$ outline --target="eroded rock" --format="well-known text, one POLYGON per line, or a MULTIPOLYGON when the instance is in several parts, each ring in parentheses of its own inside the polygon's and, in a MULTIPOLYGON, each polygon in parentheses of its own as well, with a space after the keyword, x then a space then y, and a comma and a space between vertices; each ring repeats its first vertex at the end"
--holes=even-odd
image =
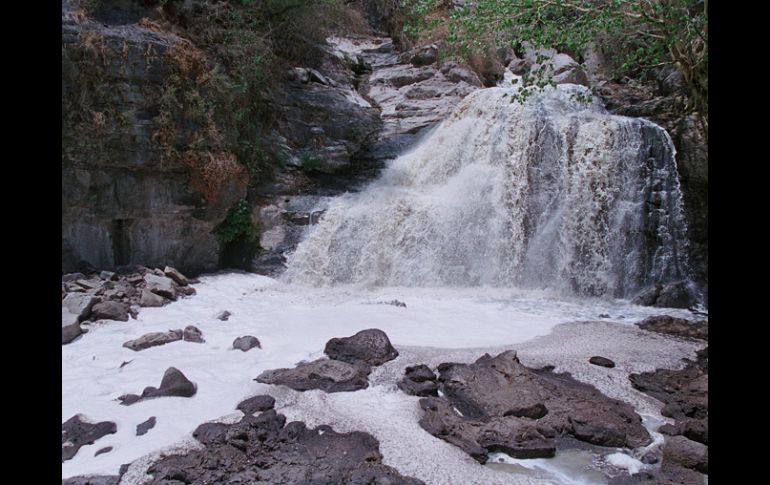
POLYGON ((91 444, 106 435, 116 433, 117 427, 115 423, 107 421, 99 422, 94 424, 83 421, 79 415, 75 415, 62 424, 62 462, 66 461, 74 457, 82 446, 91 444))
POLYGON ((255 380, 260 383, 284 385, 298 391, 304 391, 312 389, 320 389, 326 392, 337 392, 354 391, 367 388, 369 384, 367 378, 370 369, 335 360, 319 359, 312 362, 300 364, 292 369, 281 369, 267 370, 260 374, 255 380))
POLYGON ((545 457, 553 456, 556 446, 553 438, 564 434, 595 445, 632 448, 647 444, 652 440, 631 405, 605 396, 592 386, 578 382, 567 373, 557 374, 548 369, 530 369, 520 363, 514 351, 507 351, 493 358, 486 354, 472 364, 446 363, 439 365, 439 389, 445 398, 424 398, 419 402, 425 412, 419 425, 430 433, 460 447, 481 463, 486 462, 488 452, 503 451, 519 458, 545 457))
POLYGON ((137 351, 143 350, 151 347, 158 346, 181 340, 183 337, 183 332, 179 329, 163 332, 154 332, 146 334, 136 339, 125 342, 122 346, 132 350, 137 351))
POLYGON ((192 382, 180 371, 174 367, 170 367, 165 372, 159 388, 149 386, 144 389, 141 396, 130 394, 123 395, 118 398, 123 405, 130 405, 149 398, 172 396, 183 397, 192 397, 197 392, 197 388, 196 384, 192 382))
POLYGON ((239 422, 229 425, 221 423, 204 423, 193 432, 193 436, 206 447, 201 450, 195 450, 185 455, 173 455, 162 459, 151 466, 147 472, 154 476, 148 483, 154 485, 167 485, 175 480, 184 483, 207 483, 219 485, 241 483, 340 483, 363 484, 416 485, 424 483, 419 480, 403 476, 394 469, 383 464, 377 440, 369 434, 361 432, 337 433, 331 427, 324 425, 309 430, 304 423, 296 421, 286 424, 286 418, 270 409, 257 416, 246 415, 239 422))
POLYGON ((184 328, 183 335, 183 340, 189 342, 200 343, 204 343, 205 341, 202 334, 201 330, 196 327, 192 325, 190 325, 184 328))

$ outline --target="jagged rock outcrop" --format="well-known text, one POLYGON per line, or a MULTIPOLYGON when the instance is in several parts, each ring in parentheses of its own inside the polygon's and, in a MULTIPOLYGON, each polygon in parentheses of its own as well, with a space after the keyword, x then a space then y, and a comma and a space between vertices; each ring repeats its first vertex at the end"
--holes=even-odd
POLYGON ((428 397, 420 400, 420 405, 424 412, 419 425, 428 432, 461 448, 479 462, 485 463, 489 452, 502 451, 518 458, 553 457, 557 446, 556 436, 567 435, 595 445, 617 447, 636 447, 652 442, 639 417, 628 404, 607 397, 592 386, 578 382, 568 374, 557 374, 548 369, 530 369, 520 363, 514 351, 507 351, 493 358, 487 354, 472 364, 442 363, 439 367, 438 385, 443 397, 428 397))
POLYGON ((214 269, 218 266, 220 245, 213 232, 234 202, 246 195, 246 171, 220 148, 189 150, 172 157, 167 149, 188 144, 203 130, 173 98, 182 94, 173 81, 199 74, 185 69, 202 70, 206 59, 188 40, 158 28, 150 22, 139 22, 141 15, 116 15, 121 11, 116 5, 113 16, 105 5, 100 22, 89 18, 65 0, 62 12, 62 272, 74 271, 85 262, 100 269, 129 264, 163 266, 169 264, 191 274, 214 269), (211 189, 207 199, 195 188, 206 181, 200 163, 214 163, 229 176, 211 189))
POLYGON ((154 485, 178 483, 221 485, 239 483, 264 483, 281 484, 304 483, 339 483, 407 485, 420 485, 423 481, 403 476, 394 469, 383 464, 378 441, 366 432, 337 433, 331 427, 324 425, 309 430, 303 422, 296 421, 286 424, 286 417, 270 409, 256 416, 246 415, 239 422, 229 425, 221 423, 204 423, 193 432, 193 437, 204 445, 204 449, 192 451, 184 455, 167 456, 151 466, 148 471, 153 477, 147 484, 154 485))
POLYGON ((631 476, 621 476, 609 483, 612 485, 673 483, 691 485, 702 484, 708 470, 708 347, 696 352, 696 361, 685 360, 686 364, 682 370, 658 369, 653 372, 629 375, 633 387, 663 402, 661 414, 674 419, 676 423, 662 425, 658 431, 665 436, 665 441, 661 449, 662 461, 660 469, 641 472, 631 476))

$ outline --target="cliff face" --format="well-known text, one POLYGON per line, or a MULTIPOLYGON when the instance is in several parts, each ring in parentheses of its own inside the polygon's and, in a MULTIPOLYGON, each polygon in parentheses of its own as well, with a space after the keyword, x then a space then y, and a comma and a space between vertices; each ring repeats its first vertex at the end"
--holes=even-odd
POLYGON ((62 272, 74 271, 84 262, 101 269, 133 264, 156 266, 169 264, 191 273, 216 269, 219 261, 220 244, 214 230, 234 203, 245 195, 247 178, 244 169, 224 150, 205 144, 194 146, 202 131, 214 129, 186 115, 182 93, 168 79, 181 76, 185 61, 194 62, 195 52, 183 38, 134 23, 136 19, 116 17, 107 19, 109 25, 87 18, 65 3, 62 15, 62 272), (227 176, 214 181, 199 161, 213 162, 227 176), (167 151, 171 145, 184 147, 182 153, 172 155, 167 151))

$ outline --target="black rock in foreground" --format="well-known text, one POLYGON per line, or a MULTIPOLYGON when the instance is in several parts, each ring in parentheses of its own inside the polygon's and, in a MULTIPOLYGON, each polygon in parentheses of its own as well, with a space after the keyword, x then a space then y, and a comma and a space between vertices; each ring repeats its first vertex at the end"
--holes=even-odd
POLYGON ((501 451, 518 458, 553 457, 557 445, 554 438, 560 435, 569 435, 581 441, 602 446, 634 448, 651 442, 651 438, 641 423, 641 419, 628 404, 605 396, 594 387, 577 381, 567 373, 557 374, 547 369, 530 369, 520 363, 514 351, 507 351, 493 358, 486 354, 472 364, 446 363, 439 365, 439 389, 445 397, 430 397, 419 400, 424 413, 419 425, 431 434, 458 446, 480 462, 485 463, 489 452, 501 451))
POLYGON ((79 415, 75 415, 62 424, 62 462, 70 459, 75 456, 82 446, 93 443, 97 440, 106 435, 116 433, 117 429, 115 422, 104 421, 94 424, 85 422, 81 420, 79 415))
POLYGON ((220 423, 206 423, 198 427, 192 435, 205 447, 183 455, 171 455, 153 464, 148 471, 154 477, 146 484, 165 485, 172 483, 184 483, 192 485, 216 485, 258 483, 285 484, 309 483, 316 484, 367 484, 418 485, 424 483, 419 480, 403 476, 394 469, 383 464, 378 441, 366 432, 338 433, 326 425, 309 430, 304 423, 296 421, 286 424, 284 416, 271 409, 256 416, 248 415, 232 425, 220 423))

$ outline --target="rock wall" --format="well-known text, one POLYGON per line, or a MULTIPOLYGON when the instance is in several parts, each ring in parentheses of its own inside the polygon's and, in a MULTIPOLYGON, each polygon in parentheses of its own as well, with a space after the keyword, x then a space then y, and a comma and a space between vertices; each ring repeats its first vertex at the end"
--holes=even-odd
POLYGON ((219 262, 220 245, 214 231, 232 205, 246 194, 246 173, 228 153, 203 146, 196 150, 188 145, 203 129, 185 115, 168 83, 169 78, 178 73, 180 48, 183 54, 196 53, 183 38, 154 28, 152 24, 139 25, 135 16, 115 15, 94 21, 65 1, 62 8, 62 272, 70 272, 86 266, 105 268, 137 264, 153 266, 172 265, 192 274, 215 269, 219 262), (195 180, 195 164, 184 164, 182 158, 167 156, 162 136, 170 136, 174 145, 187 145, 187 160, 210 157, 231 173, 205 197, 200 192, 200 180, 195 180), (163 127, 172 129, 170 134, 162 132, 163 127))

